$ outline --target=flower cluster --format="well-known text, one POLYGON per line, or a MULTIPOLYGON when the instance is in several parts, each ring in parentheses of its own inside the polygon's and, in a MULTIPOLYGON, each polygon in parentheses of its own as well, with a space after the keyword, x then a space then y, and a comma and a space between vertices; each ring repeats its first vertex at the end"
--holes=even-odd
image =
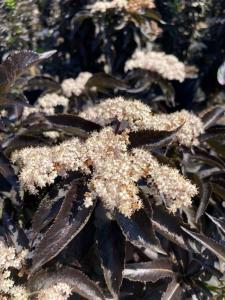
POLYGON ((72 294, 70 286, 68 284, 61 282, 59 282, 47 288, 40 291, 37 298, 39 300, 64 300, 68 299, 71 294, 72 294))
POLYGON ((101 12, 99 13, 104 13, 109 10, 112 9, 119 9, 121 10, 127 7, 127 0, 118 0, 106 1, 102 0, 104 1, 97 1, 93 4, 88 6, 89 10, 90 8, 91 13, 96 13, 101 12))
POLYGON ((8 269, 13 268, 18 270, 21 268, 24 261, 27 255, 28 251, 26 250, 21 250, 21 251, 17 253, 15 248, 11 247, 7 247, 1 240, 0 243, 0 254, 1 252, 0 261, 0 296, 2 292, 4 294, 10 295, 10 299, 20 300, 24 300, 28 299, 27 294, 25 287, 21 286, 16 286, 14 280, 10 278, 11 276, 11 271, 8 269))
POLYGON ((66 111, 66 107, 67 109, 69 103, 69 99, 61 95, 57 95, 56 93, 48 93, 43 96, 39 98, 38 97, 37 104, 33 107, 25 107, 23 111, 23 116, 24 118, 33 113, 43 113, 47 115, 51 115, 55 113, 55 108, 58 106, 62 106, 66 111))
POLYGON ((97 1, 93 4, 88 6, 88 7, 91 11, 91 13, 95 13, 99 12, 104 13, 109 10, 114 9, 121 10, 125 10, 131 13, 134 12, 135 12, 141 9, 150 9, 155 8, 155 4, 153 0, 116 0, 106 1, 102 0, 104 1, 97 1))
POLYGON ((108 99, 101 103, 92 107, 91 107, 80 113, 81 117, 97 123, 103 126, 110 123, 110 121, 116 117, 120 121, 124 120, 128 122, 131 131, 148 130, 159 130, 157 131, 165 130, 170 131, 174 130, 180 126, 182 126, 176 135, 176 140, 183 145, 189 146, 198 144, 198 136, 204 132, 204 127, 200 118, 195 115, 184 110, 169 114, 158 114, 154 115, 151 110, 150 107, 136 100, 124 100, 121 96, 113 99, 108 99))
MULTIPOLYGON (((197 189, 176 170, 165 166, 161 166, 151 153, 145 150, 135 149, 128 151, 130 128, 125 130, 120 134, 116 134, 112 127, 106 127, 99 132, 93 132, 85 142, 81 141, 77 138, 70 139, 56 146, 48 147, 25 148, 14 152, 12 156, 12 161, 20 165, 21 171, 19 176, 22 187, 33 193, 37 192, 38 187, 42 188, 48 184, 52 184, 57 176, 65 176, 68 171, 80 171, 84 173, 92 175, 88 185, 89 190, 85 196, 85 206, 91 206, 95 198, 99 197, 102 201, 104 206, 112 212, 116 207, 120 212, 129 217, 137 210, 141 208, 142 202, 138 195, 139 191, 137 185, 138 180, 145 177, 151 185, 157 186, 158 193, 167 199, 166 203, 169 209, 173 211, 180 207, 184 207, 190 205, 192 197, 197 194, 197 189), (176 186, 179 181, 179 187, 176 186)), ((115 99, 115 102, 119 105, 112 106, 112 110, 108 107, 108 111, 101 110, 103 104, 98 105, 101 109, 97 111, 95 106, 95 113, 100 113, 104 124, 108 120, 116 116, 121 120, 126 120, 130 123, 131 129, 138 130, 143 122, 155 117, 151 112, 150 108, 138 101, 125 101, 121 98, 115 99)), ((158 126, 164 126, 167 130, 171 126, 176 128, 179 124, 171 124, 165 121, 164 125, 160 124, 160 117, 158 117, 158 126)))
POLYGON ((181 62, 173 55, 168 55, 163 52, 158 52, 145 50, 145 51, 140 50, 136 50, 130 59, 126 62, 125 67, 125 71, 132 70, 138 68, 145 69, 152 72, 155 72, 164 78, 170 80, 177 80, 183 82, 185 78, 185 65, 181 62))
POLYGON ((153 0, 128 0, 127 7, 127 11, 131 12, 135 12, 139 10, 144 8, 145 9, 150 9, 155 8, 155 4, 153 0))
POLYGON ((88 72, 81 72, 77 77, 76 79, 71 78, 67 79, 64 80, 61 85, 63 92, 63 94, 67 97, 71 97, 72 95, 79 96, 82 94, 85 88, 85 86, 87 82, 92 76, 92 74, 88 72))

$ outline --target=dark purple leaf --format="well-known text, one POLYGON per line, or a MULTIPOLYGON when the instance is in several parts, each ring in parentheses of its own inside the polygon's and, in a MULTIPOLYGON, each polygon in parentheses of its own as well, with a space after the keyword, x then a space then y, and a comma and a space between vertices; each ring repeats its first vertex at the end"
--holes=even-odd
POLYGON ((97 241, 98 249, 104 274, 105 280, 110 291, 114 298, 118 300, 120 287, 122 282, 122 272, 124 268, 125 248, 125 240, 123 235, 120 229, 115 221, 109 221, 102 222, 102 226, 97 229, 97 241))
POLYGON ((210 215, 211 214, 205 213, 214 224, 223 232, 224 235, 225 233, 225 222, 224 218, 219 219, 210 215))
POLYGON ((16 175, 15 174, 14 170, 11 165, 7 158, 1 153, 0 154, 0 174, 13 186, 17 188, 18 188, 18 180, 16 175))
POLYGON ((42 200, 39 206, 37 211, 35 213, 32 220, 32 228, 35 233, 38 233, 52 221, 57 214, 59 210, 62 203, 62 201, 68 191, 68 186, 63 180, 63 184, 59 184, 55 185, 54 186, 45 196, 42 200))
POLYGON ((181 126, 176 129, 177 130, 169 131, 165 131, 147 130, 135 132, 131 132, 129 135, 130 145, 130 147, 139 147, 145 145, 150 148, 157 148, 166 146, 170 143, 175 139, 177 133, 181 127, 181 126))
POLYGON ((169 283, 167 289, 163 295, 162 300, 182 300, 182 288, 178 282, 174 279, 175 280, 171 280, 173 281, 169 283))
POLYGON ((26 135, 19 135, 12 138, 10 138, 2 144, 2 146, 4 149, 4 154, 8 157, 10 157, 11 153, 16 150, 19 150, 26 147, 35 146, 40 146, 46 144, 45 140, 38 136, 34 137, 26 135))
POLYGON ((57 216, 54 222, 47 232, 42 240, 35 250, 33 261, 33 266, 32 271, 35 271, 62 251, 68 244, 82 229, 86 224, 89 219, 95 205, 87 208, 84 205, 84 193, 83 180, 79 179, 72 182, 71 187, 68 192, 64 200, 57 216))
POLYGON ((205 114, 202 118, 202 120, 204 124, 204 128, 206 129, 213 125, 223 116, 225 111, 223 107, 215 107, 215 108, 205 114))
POLYGON ((55 271, 50 271, 42 270, 36 273, 29 279, 28 286, 31 293, 35 293, 43 289, 47 289, 54 285, 58 283, 65 283, 69 285, 73 293, 76 293, 88 300, 103 300, 105 299, 103 294, 99 287, 92 281, 82 272, 76 269, 69 267, 62 267, 55 271))
POLYGON ((159 242, 154 233, 150 219, 149 219, 142 209, 133 214, 130 218, 124 216, 123 214, 119 213, 116 214, 116 219, 124 234, 128 241, 129 241, 138 248, 143 250, 145 254, 151 258, 157 258, 158 256, 157 252, 159 253, 166 254, 161 247, 159 242))
POLYGON ((203 215, 207 208, 212 191, 212 189, 210 183, 206 182, 199 181, 201 182, 200 193, 200 202, 196 215, 196 221, 197 223, 202 215, 203 215))
POLYGON ((56 52, 55 50, 46 52, 41 54, 35 53, 37 52, 22 50, 24 51, 17 51, 10 53, 2 63, 0 66, 0 92, 3 93, 7 92, 12 84, 16 81, 16 79, 30 67, 34 64, 39 62, 50 57, 51 56, 56 52))
POLYGON ((185 241, 185 237, 181 229, 180 228, 181 225, 184 225, 181 219, 169 213, 163 208, 159 206, 154 206, 153 211, 152 223, 156 231, 166 238, 179 246, 184 249, 188 249, 185 241))
POLYGON ((82 138, 87 138, 88 136, 87 132, 90 132, 101 129, 101 126, 93 122, 84 119, 75 115, 69 114, 57 114, 59 115, 46 116, 46 119, 50 122, 53 127, 53 128, 60 129, 66 132, 67 133, 74 134, 82 138))
POLYGON ((123 274, 124 278, 126 278, 132 281, 149 282, 147 281, 155 282, 162 278, 170 277, 174 277, 174 273, 172 269, 172 264, 170 260, 162 258, 163 259, 154 260, 150 262, 137 263, 129 264, 126 265, 123 274))
POLYGON ((225 262, 225 247, 212 239, 202 234, 197 233, 189 230, 186 228, 182 226, 181 227, 183 231, 184 231, 194 239, 209 250, 221 260, 221 261, 225 262))

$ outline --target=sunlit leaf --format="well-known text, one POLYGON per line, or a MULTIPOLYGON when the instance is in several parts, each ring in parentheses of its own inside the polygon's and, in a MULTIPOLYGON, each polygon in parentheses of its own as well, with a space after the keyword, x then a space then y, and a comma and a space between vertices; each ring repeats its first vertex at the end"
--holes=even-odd
POLYGON ((152 258, 156 258, 158 257, 157 253, 165 253, 161 247, 158 240, 155 235, 150 220, 144 212, 141 210, 134 213, 131 218, 125 217, 123 214, 119 213, 116 214, 116 219, 124 234, 128 241, 130 241, 132 244, 141 249, 144 250, 145 254, 152 258))
POLYGON ((168 259, 157 259, 159 260, 154 260, 150 262, 127 264, 123 272, 123 276, 128 279, 132 281, 149 282, 147 281, 155 282, 159 280, 160 279, 168 277, 173 277, 174 273, 172 269, 172 264, 170 260, 168 259))
POLYGON ((182 226, 182 230, 184 231, 201 244, 209 250, 221 260, 224 262, 225 262, 225 250, 224 246, 220 244, 212 239, 202 234, 197 233, 189 230, 186 228, 182 226))
POLYGON ((219 68, 217 72, 217 78, 218 82, 222 85, 225 85, 225 61, 219 68))

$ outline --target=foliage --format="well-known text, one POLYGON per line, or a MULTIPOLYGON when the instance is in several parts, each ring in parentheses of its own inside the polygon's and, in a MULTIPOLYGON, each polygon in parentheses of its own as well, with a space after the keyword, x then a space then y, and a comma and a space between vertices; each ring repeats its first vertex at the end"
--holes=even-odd
POLYGON ((1 54, 3 58, 0 69, 0 296, 4 299, 48 299, 49 295, 54 299, 193 299, 224 299, 225 227, 225 177, 225 141, 224 108, 220 99, 224 92, 224 68, 223 1, 165 1, 151 2, 127 0, 99 1, 3 1, 0 5, 1 54), (215 102, 222 105, 211 107, 215 102), (35 18, 30 14, 35 10, 35 18))

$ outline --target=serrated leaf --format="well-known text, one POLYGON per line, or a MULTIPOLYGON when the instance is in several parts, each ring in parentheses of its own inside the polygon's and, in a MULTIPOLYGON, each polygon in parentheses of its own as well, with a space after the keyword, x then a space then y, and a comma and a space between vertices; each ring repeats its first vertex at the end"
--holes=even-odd
POLYGON ((161 258, 163 259, 154 260, 150 262, 146 262, 129 264, 126 265, 123 274, 124 277, 132 281, 146 282, 150 281, 151 282, 155 282, 159 280, 160 279, 168 277, 172 277, 175 275, 174 274, 171 261, 169 259, 165 259, 161 258))
POLYGON ((184 235, 180 227, 183 223, 181 219, 169 213, 163 208, 159 206, 154 206, 153 211, 152 223, 156 231, 169 240, 176 244, 182 248, 187 250, 187 246, 186 244, 184 235))
POLYGON ((122 272, 124 268, 125 250, 125 240, 123 235, 119 227, 115 221, 108 220, 103 223, 101 227, 97 229, 97 244, 105 279, 105 280, 110 291, 114 298, 118 300, 120 287, 122 283, 122 272))
POLYGON ((150 219, 147 216, 142 210, 136 212, 129 218, 120 213, 116 213, 116 219, 124 234, 127 240, 140 249, 144 250, 145 254, 152 258, 152 257, 157 258, 158 256, 157 252, 159 253, 166 254, 161 247, 159 242, 154 233, 150 219))
POLYGON ((196 215, 196 222, 198 223, 201 216, 203 215, 207 208, 212 191, 212 190, 211 186, 209 182, 204 182, 200 181, 201 186, 200 189, 200 202, 196 215))
POLYGON ((82 229, 86 224, 89 219, 94 208, 94 204, 90 207, 86 208, 84 205, 84 201, 83 197, 84 195, 83 180, 74 180, 64 200, 57 216, 54 222, 45 235, 35 250, 33 259, 33 263, 32 272, 36 271, 40 267, 60 253, 68 244, 82 229))
POLYGON ((30 278, 28 283, 28 287, 31 293, 35 293, 35 294, 43 289, 47 289, 52 286, 58 283, 64 283, 68 284, 71 289, 73 293, 76 293, 88 300, 103 300, 105 299, 103 294, 99 287, 92 281, 81 271, 70 267, 62 267, 55 271, 48 271, 42 270, 34 275, 30 278))
POLYGON ((205 116, 202 117, 202 121, 204 124, 204 128, 206 129, 215 124, 219 119, 223 117, 225 111, 223 107, 215 107, 215 108, 203 115, 205 116))
POLYGON ((186 232, 189 235, 196 240, 205 247, 209 250, 221 260, 224 262, 225 262, 225 247, 212 239, 202 234, 197 233, 189 230, 186 228, 182 226, 181 225, 182 230, 186 232))
POLYGON ((177 282, 176 279, 172 280, 168 285, 167 290, 165 292, 162 297, 162 300, 182 300, 182 288, 178 282, 177 282))

